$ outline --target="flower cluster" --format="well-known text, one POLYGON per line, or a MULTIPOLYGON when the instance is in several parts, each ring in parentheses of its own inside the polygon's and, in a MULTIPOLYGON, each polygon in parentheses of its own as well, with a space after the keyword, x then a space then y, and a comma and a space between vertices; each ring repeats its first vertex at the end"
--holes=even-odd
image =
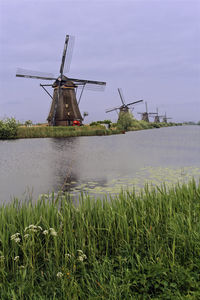
POLYGON ((49 228, 49 230, 44 230, 43 233, 45 235, 57 236, 57 233, 54 228, 49 228))
POLYGON ((78 256, 77 260, 81 262, 82 262, 87 259, 87 257, 83 252, 82 250, 77 250, 78 254, 78 256))
POLYGON ((24 232, 28 232, 26 231, 31 232, 37 232, 42 231, 42 227, 40 226, 34 225, 33 224, 29 225, 29 226, 25 228, 24 232))
POLYGON ((14 259, 15 262, 18 262, 19 260, 19 256, 15 256, 14 259))
POLYGON ((63 277, 63 273, 62 272, 58 272, 56 276, 59 278, 62 278, 63 277))
POLYGON ((20 236, 20 233, 16 233, 11 236, 11 240, 16 241, 14 242, 19 243, 21 240, 19 236, 20 236))
POLYGON ((50 228, 47 230, 43 230, 41 226, 39 226, 31 224, 32 225, 30 225, 24 229, 24 232, 25 234, 21 236, 20 233, 16 233, 11 236, 11 240, 16 241, 14 242, 18 243, 23 239, 27 240, 31 235, 31 234, 36 233, 42 233, 44 235, 50 235, 56 237, 57 235, 57 233, 54 228, 50 228))

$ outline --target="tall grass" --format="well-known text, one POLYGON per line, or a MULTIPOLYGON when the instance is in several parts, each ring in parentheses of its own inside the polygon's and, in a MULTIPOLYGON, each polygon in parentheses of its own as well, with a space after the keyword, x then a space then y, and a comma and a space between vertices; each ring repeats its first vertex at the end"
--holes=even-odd
POLYGON ((20 127, 18 128, 17 137, 20 138, 30 138, 51 137, 68 137, 83 136, 104 135, 108 135, 113 134, 120 133, 119 131, 115 130, 106 130, 105 126, 99 125, 97 126, 91 126, 93 127, 87 126, 76 127, 68 126, 63 126, 53 127, 49 126, 25 127, 20 127))
MULTIPOLYGON (((78 127, 68 126, 54 126, 56 127, 48 126, 34 126, 30 127, 22 126, 18 127, 17 131, 16 138, 35 138, 58 137, 65 137, 88 136, 119 134, 124 131, 116 126, 106 130, 105 126, 98 124, 100 125, 90 126, 87 125, 78 127)), ((175 123, 149 123, 142 121, 134 120, 132 126, 127 129, 130 130, 138 130, 156 128, 164 127, 169 126, 175 126, 175 123)))
POLYGON ((17 200, 10 204, 1 205, 0 211, 0 299, 7 299, 199 299, 200 295, 200 193, 200 185, 192 181, 188 185, 176 186, 168 190, 164 187, 151 190, 146 186, 140 195, 128 192, 123 192, 113 199, 95 200, 88 195, 83 196, 75 206, 68 196, 58 196, 48 200, 44 198, 34 203, 30 201, 24 204, 17 200))

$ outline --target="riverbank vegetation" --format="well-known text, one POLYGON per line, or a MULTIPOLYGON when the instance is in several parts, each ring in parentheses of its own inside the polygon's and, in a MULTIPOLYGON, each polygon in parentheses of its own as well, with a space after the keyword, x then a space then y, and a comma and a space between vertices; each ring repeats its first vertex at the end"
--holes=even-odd
POLYGON ((124 299, 200 299, 200 218, 200 185, 192 181, 188 185, 176 186, 168 190, 164 186, 160 188, 150 189, 146 186, 139 195, 132 192, 122 192, 113 199, 95 200, 84 194, 75 206, 68 195, 52 196, 49 200, 45 196, 36 202, 30 201, 21 203, 17 200, 9 204, 0 205, 0 299, 29 299, 33 300, 46 299, 124 299))
POLYGON ((131 131, 148 129, 164 127, 169 126, 176 126, 182 124, 170 123, 150 123, 143 121, 139 121, 135 119, 128 114, 122 115, 120 119, 119 119, 117 123, 113 123, 109 120, 93 122, 89 125, 77 126, 65 126, 53 127, 46 124, 33 125, 31 120, 26 121, 25 124, 20 124, 13 118, 8 119, 0 121, 0 139, 28 138, 34 138, 57 137, 65 137, 88 136, 97 136, 117 134, 125 133, 127 131, 131 131))
POLYGON ((13 118, 7 118, 3 120, 0 120, 0 139, 12 139, 17 137, 18 130, 19 126, 19 123, 13 118))

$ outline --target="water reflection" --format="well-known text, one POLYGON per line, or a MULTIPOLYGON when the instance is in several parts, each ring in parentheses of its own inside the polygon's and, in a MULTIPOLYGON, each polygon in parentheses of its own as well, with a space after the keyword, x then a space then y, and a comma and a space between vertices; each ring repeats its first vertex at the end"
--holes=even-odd
POLYGON ((0 202, 9 201, 11 196, 16 196, 20 198, 25 197, 25 192, 31 193, 36 200, 39 194, 48 193, 62 189, 76 196, 82 191, 92 193, 96 195, 103 193, 118 193, 122 187, 127 188, 137 187, 136 189, 144 185, 147 181, 153 184, 160 184, 164 180, 167 182, 175 182, 175 180, 188 180, 193 176, 197 178, 200 177, 200 161, 199 157, 200 149, 200 126, 184 126, 125 133, 125 135, 121 135, 90 137, 79 137, 59 139, 50 138, 48 139, 28 139, 13 141, 0 141, 0 202))

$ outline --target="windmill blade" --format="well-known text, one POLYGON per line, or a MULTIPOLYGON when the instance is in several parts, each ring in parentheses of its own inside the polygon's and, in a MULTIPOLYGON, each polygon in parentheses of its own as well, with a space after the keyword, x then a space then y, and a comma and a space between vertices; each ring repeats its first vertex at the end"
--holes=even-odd
POLYGON ((127 106, 133 105, 138 103, 143 102, 143 100, 140 100, 133 102, 126 105, 127 106))
POLYGON ((148 113, 148 110, 147 101, 145 101, 146 113, 148 113))
POLYGON ((106 113, 119 109, 121 108, 119 107, 115 107, 117 108, 114 108, 106 110, 106 113))
POLYGON ((121 100, 123 105, 125 105, 124 97, 123 96, 122 89, 120 88, 118 88, 118 90, 120 97, 121 100))
POLYGON ((74 46, 75 41, 75 37, 70 35, 68 41, 67 49, 66 54, 64 66, 64 68, 63 72, 65 73, 69 72, 72 58, 74 46))
POLYGON ((91 80, 87 80, 72 78, 68 78, 69 81, 72 81, 76 83, 77 84, 87 84, 100 85, 102 86, 106 85, 106 82, 96 81, 91 80))
POLYGON ((49 73, 40 72, 36 71, 34 71, 18 68, 16 73, 16 77, 20 77, 36 79, 51 80, 56 80, 56 79, 53 74, 49 73))
POLYGON ((65 61, 67 49, 69 39, 69 35, 66 35, 64 46, 62 57, 60 69, 61 78, 63 74, 65 61))

